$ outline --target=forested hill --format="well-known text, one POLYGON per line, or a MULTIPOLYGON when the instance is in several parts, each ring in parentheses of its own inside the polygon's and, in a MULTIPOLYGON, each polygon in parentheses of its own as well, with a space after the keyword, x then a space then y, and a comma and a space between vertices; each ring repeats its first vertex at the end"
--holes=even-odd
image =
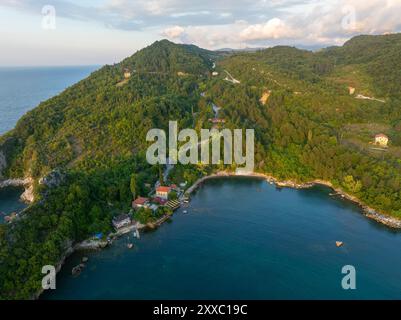
MULTIPOLYGON (((219 117, 226 120, 224 128, 255 128, 256 170, 284 179, 306 182, 315 179, 327 180, 384 213, 401 217, 401 106, 400 93, 401 35, 363 36, 352 39, 343 46, 312 52, 289 47, 278 47, 252 52, 217 53, 189 45, 178 45, 165 40, 159 41, 117 64, 104 67, 57 96, 42 103, 23 117, 14 129, 0 138, 0 169, 2 178, 34 177, 35 181, 36 202, 20 218, 9 225, 0 225, 0 298, 30 298, 40 289, 41 266, 58 262, 71 242, 82 240, 96 232, 110 232, 112 215, 128 211, 133 195, 146 195, 159 177, 162 168, 148 165, 144 157, 147 146, 145 135, 152 128, 167 128, 168 120, 177 120, 180 128, 209 128, 213 125, 207 120, 213 117, 212 102, 220 107, 219 117), (38 181, 55 170, 62 173, 63 179, 51 187, 38 181), (373 145, 375 134, 386 134, 390 141, 387 148, 373 145), (230 81, 229 74, 240 82, 230 81)), ((225 168, 210 166, 178 166, 171 172, 172 182, 194 181, 201 176, 225 168)))
POLYGON ((124 158, 132 156, 136 151, 143 150, 146 132, 151 128, 165 126, 168 118, 180 120, 182 126, 187 126, 192 122, 191 109, 198 101, 198 82, 208 77, 212 66, 212 57, 216 57, 215 53, 192 46, 176 45, 165 40, 155 43, 114 66, 106 66, 95 72, 91 76, 68 89, 61 94, 41 104, 22 118, 17 124, 14 130, 2 137, 7 166, 2 172, 5 177, 31 176, 37 178, 47 175, 52 169, 60 167, 73 167, 80 165, 91 167, 111 161, 115 158, 124 158), (132 74, 128 79, 124 77, 125 72, 132 74))

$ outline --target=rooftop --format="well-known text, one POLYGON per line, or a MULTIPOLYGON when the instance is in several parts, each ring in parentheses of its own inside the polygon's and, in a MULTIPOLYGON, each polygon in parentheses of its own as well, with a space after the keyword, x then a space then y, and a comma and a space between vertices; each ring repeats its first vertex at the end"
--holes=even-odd
POLYGON ((133 204, 138 205, 142 205, 149 201, 149 199, 144 197, 138 197, 137 199, 133 201, 133 204))
POLYGON ((171 188, 166 186, 161 186, 157 188, 156 191, 157 192, 168 192, 166 193, 170 192, 171 188))

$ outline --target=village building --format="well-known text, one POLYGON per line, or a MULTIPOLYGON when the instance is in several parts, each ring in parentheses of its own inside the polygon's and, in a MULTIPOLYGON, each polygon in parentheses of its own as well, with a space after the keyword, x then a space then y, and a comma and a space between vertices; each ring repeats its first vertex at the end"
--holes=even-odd
POLYGON ((124 78, 127 79, 131 77, 131 73, 129 69, 124 69, 124 78))
POLYGON ((214 71, 213 73, 212 71, 212 76, 217 76, 220 74, 218 72, 214 71))
POLYGON ((131 224, 131 219, 129 215, 127 214, 123 214, 113 218, 112 223, 115 229, 119 229, 126 226, 131 224))
POLYGON ((351 95, 354 95, 356 89, 353 87, 348 87, 349 91, 350 96, 351 95))
POLYGON ((132 202, 132 208, 134 209, 138 209, 146 206, 146 205, 149 201, 149 199, 147 198, 142 197, 138 197, 137 199, 132 202))
POLYGON ((387 146, 389 141, 389 139, 387 135, 383 134, 377 134, 375 137, 375 144, 379 144, 381 146, 387 146))
POLYGON ((156 197, 158 197, 162 199, 166 199, 167 201, 169 193, 171 192, 171 188, 166 186, 161 186, 156 189, 156 197))

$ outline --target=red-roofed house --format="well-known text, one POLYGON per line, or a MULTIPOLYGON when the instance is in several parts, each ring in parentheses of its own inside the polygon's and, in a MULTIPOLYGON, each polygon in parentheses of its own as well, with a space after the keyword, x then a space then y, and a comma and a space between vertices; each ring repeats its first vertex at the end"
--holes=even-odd
POLYGON ((168 199, 168 196, 172 188, 164 186, 161 186, 156 189, 156 197, 158 197, 162 199, 168 199))
POLYGON ((132 208, 136 209, 144 207, 148 202, 149 200, 148 198, 140 197, 139 197, 137 199, 132 202, 132 208))

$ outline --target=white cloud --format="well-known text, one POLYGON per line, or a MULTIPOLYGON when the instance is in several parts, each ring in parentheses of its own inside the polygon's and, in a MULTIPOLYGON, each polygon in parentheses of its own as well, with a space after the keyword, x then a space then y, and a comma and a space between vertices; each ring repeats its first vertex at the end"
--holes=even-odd
POLYGON ((252 40, 263 40, 272 39, 289 38, 293 38, 297 35, 297 31, 289 26, 282 20, 278 18, 273 18, 266 22, 267 23, 250 25, 243 30, 240 34, 240 38, 245 41, 252 40))
MULTIPOLYGON (((92 22, 118 30, 140 30, 146 34, 154 31, 159 35, 182 42, 191 42, 209 48, 251 46, 268 46, 278 44, 300 44, 324 46, 334 44, 341 44, 352 36, 363 33, 368 34, 377 34, 401 31, 401 0, 233 0, 227 1, 205 0, 201 1, 179 0, 104 0, 101 5, 91 1, 92 5, 85 6, 75 1, 55 0, 51 2, 56 8, 58 16, 66 18, 92 22)), ((12 7, 19 11, 30 12, 37 15, 40 11, 36 0, 0 0, 0 6, 12 7)))
POLYGON ((180 37, 184 32, 186 30, 182 27, 178 26, 174 26, 172 27, 166 28, 162 33, 162 35, 170 39, 176 39, 180 37))

